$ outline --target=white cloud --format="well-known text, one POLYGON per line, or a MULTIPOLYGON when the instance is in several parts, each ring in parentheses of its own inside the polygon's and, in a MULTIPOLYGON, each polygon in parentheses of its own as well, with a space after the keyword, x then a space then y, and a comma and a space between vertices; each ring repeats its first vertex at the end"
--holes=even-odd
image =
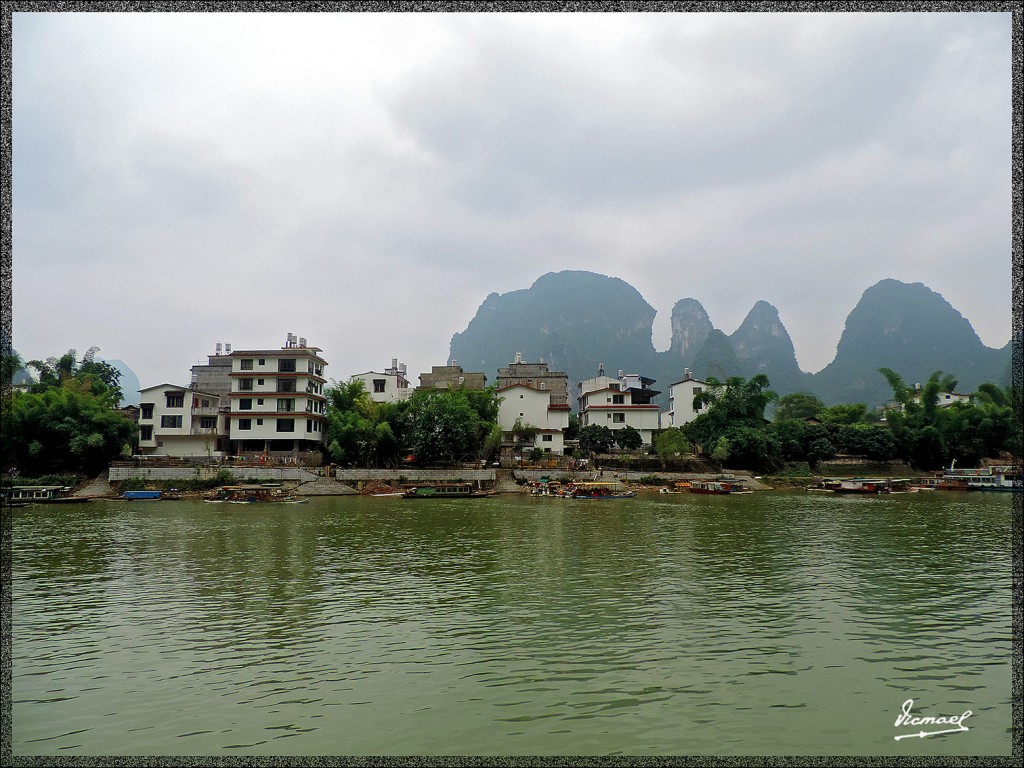
POLYGON ((679 297, 700 299, 716 325, 731 334, 759 298, 777 305, 804 369, 817 370, 830 361, 846 316, 865 288, 886 277, 923 282, 946 296, 994 346, 1009 336, 1009 14, 15 14, 14 65, 15 347, 36 358, 95 343, 135 368, 144 382, 185 379, 189 366, 221 340, 243 347, 275 345, 291 330, 324 347, 335 379, 404 359, 414 376, 445 360, 451 335, 464 329, 486 294, 526 288, 545 272, 585 268, 625 279, 659 310, 657 343, 667 348, 668 314, 679 297), (74 324, 49 311, 40 297, 77 306, 74 324), (950 278, 968 260, 970 276, 950 278))

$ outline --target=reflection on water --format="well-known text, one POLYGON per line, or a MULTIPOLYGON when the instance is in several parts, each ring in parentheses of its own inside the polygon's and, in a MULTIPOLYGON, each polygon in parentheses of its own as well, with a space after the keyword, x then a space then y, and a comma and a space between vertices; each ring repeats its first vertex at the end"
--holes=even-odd
POLYGON ((797 754, 1010 754, 1010 498, 983 494, 918 494, 871 499, 799 494, 757 494, 737 497, 653 496, 610 502, 504 497, 482 500, 320 499, 298 507, 228 507, 191 502, 105 502, 66 508, 35 507, 13 511, 13 745, 15 754, 531 754, 720 755, 797 754), (896 741, 895 716, 911 697, 918 712, 940 716, 973 710, 966 733, 896 741))

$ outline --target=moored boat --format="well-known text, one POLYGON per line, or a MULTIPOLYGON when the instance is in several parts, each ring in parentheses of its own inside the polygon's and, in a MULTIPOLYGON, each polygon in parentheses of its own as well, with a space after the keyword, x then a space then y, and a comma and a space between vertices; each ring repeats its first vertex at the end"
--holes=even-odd
POLYGON ((271 487, 260 485, 242 485, 240 486, 222 486, 213 497, 204 499, 207 503, 225 503, 238 504, 261 503, 278 503, 295 504, 308 502, 308 497, 296 497, 282 491, 277 487, 271 487))
POLYGON ((135 491, 126 491, 122 494, 121 498, 125 500, 158 500, 162 498, 162 491, 158 490, 137 490, 135 491))
POLYGON ((910 480, 905 478, 847 478, 839 480, 838 485, 833 485, 827 489, 835 493, 846 494, 884 494, 907 493, 912 491, 910 480))
POLYGON ((712 494, 716 495, 746 493, 753 493, 750 489, 743 485, 741 481, 724 479, 716 480, 691 480, 689 492, 695 494, 712 494))
POLYGON ((673 483, 671 487, 664 487, 659 490, 659 493, 666 494, 674 494, 689 493, 691 486, 691 481, 678 481, 673 483))
POLYGON ((570 485, 564 494, 567 498, 578 499, 601 500, 631 498, 636 496, 635 492, 623 488, 613 482, 578 482, 570 485))
POLYGON ((402 498, 409 499, 463 498, 485 498, 494 494, 474 489, 470 483, 442 483, 440 484, 433 484, 412 486, 402 494, 402 498))
POLYGON ((72 488, 68 486, 14 486, 4 489, 5 500, 9 500, 12 506, 21 506, 25 504, 39 503, 52 504, 72 504, 90 502, 93 497, 87 496, 72 496, 72 488))

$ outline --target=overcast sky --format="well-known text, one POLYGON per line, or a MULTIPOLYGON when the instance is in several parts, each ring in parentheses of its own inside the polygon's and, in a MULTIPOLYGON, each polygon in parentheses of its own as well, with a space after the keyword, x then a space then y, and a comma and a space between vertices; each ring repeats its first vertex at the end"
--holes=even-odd
POLYGON ((143 384, 189 383, 189 367, 227 341, 236 349, 280 347, 291 331, 323 349, 332 380, 406 361, 412 379, 447 360, 451 335, 463 331, 488 293, 525 289, 546 272, 581 268, 625 279, 657 310, 655 345, 667 349, 671 308, 682 297, 698 298, 717 327, 732 334, 758 299, 775 304, 794 342, 801 369, 814 372, 831 362, 846 319, 865 289, 886 277, 929 285, 969 319, 985 344, 999 348, 1009 340, 1011 323, 1011 19, 1010 13, 348 14, 22 13, 13 17, 13 344, 26 360, 98 345, 100 358, 125 360, 143 384))

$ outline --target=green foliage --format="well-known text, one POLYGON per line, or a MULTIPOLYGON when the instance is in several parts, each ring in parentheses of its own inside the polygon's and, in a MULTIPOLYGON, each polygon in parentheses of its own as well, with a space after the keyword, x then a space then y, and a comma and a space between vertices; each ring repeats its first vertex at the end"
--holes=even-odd
POLYGON ((12 394, 9 413, 5 413, 3 459, 5 465, 16 467, 24 473, 41 473, 64 470, 79 471, 92 474, 108 466, 111 460, 121 455, 124 445, 135 440, 135 426, 129 419, 112 409, 108 389, 96 395, 87 381, 70 377, 55 380, 50 386, 28 393, 16 392, 12 394))
POLYGON ((327 388, 326 393, 328 400, 325 412, 325 442, 330 461, 343 466, 396 466, 405 452, 409 427, 410 402, 377 403, 369 396, 362 381, 357 380, 346 383, 336 383, 327 388))
POLYGON ((797 392, 780 397, 774 416, 775 421, 795 419, 817 418, 824 406, 819 397, 807 392, 797 392))
POLYGON ((574 413, 570 413, 569 418, 569 424, 564 433, 564 440, 578 440, 580 428, 578 415, 574 413))
POLYGON ((705 412, 681 428, 684 435, 692 442, 705 451, 713 450, 719 439, 732 429, 742 427, 758 430, 765 426, 764 412, 767 406, 778 397, 768 390, 769 380, 762 373, 747 381, 740 377, 729 378, 724 384, 710 377, 703 391, 694 398, 694 409, 710 406, 705 412))
POLYGON ((1018 403, 1016 417, 1014 402, 1020 396, 1011 388, 1002 388, 990 383, 981 384, 971 403, 956 403, 946 408, 939 408, 939 393, 954 390, 957 382, 951 375, 938 371, 932 374, 916 398, 915 392, 904 385, 901 378, 889 369, 881 369, 882 373, 893 388, 894 397, 902 409, 888 412, 887 418, 894 444, 894 454, 921 470, 935 470, 954 462, 968 466, 976 465, 983 457, 996 457, 1006 452, 1021 456, 1021 423, 1018 403))
POLYGON ((614 431, 615 443, 624 450, 629 451, 634 451, 640 449, 643 444, 643 440, 640 432, 630 425, 614 431))
POLYGON ((824 424, 849 425, 864 422, 867 418, 867 406, 863 403, 855 404, 841 404, 823 408, 820 410, 818 418, 824 424))
POLYGON ((594 454, 609 453, 614 442, 614 436, 612 432, 609 428, 599 425, 589 425, 580 429, 579 442, 581 451, 588 454, 594 454))
POLYGON ((653 445, 655 452, 664 462, 681 455, 690 453, 692 449, 691 442, 679 428, 672 427, 663 430, 654 436, 653 445))
POLYGON ((415 392, 409 402, 409 441, 419 463, 451 463, 493 454, 495 443, 494 429, 497 422, 500 401, 493 386, 482 390, 449 389, 439 390, 423 390, 415 392))
POLYGON ((668 485, 670 482, 656 475, 646 475, 638 478, 636 482, 642 485, 668 485))
POLYGON ((725 435, 719 437, 711 454, 711 458, 722 466, 731 454, 731 443, 725 435))

